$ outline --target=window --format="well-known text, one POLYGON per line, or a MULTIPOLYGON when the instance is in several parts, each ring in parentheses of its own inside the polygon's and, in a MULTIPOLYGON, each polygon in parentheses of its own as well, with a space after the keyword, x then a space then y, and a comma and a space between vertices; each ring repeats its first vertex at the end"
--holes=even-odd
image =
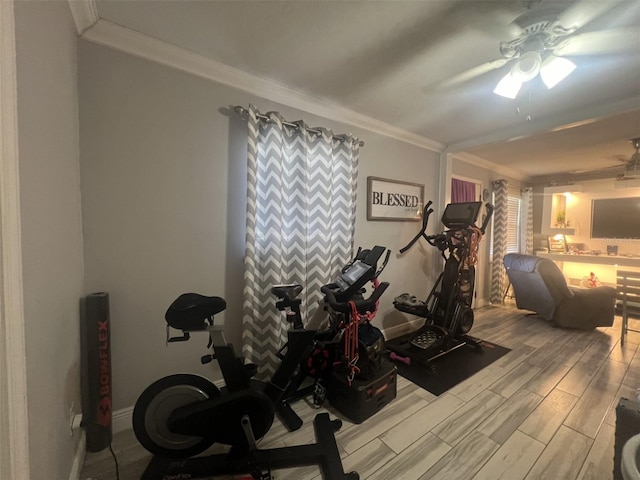
MULTIPOLYGON (((520 235, 521 213, 521 204, 522 202, 520 194, 521 193, 509 192, 507 201, 508 219, 506 246, 506 253, 519 253, 521 242, 520 235)), ((490 255, 493 255, 493 244, 494 238, 493 221, 491 223, 490 255)), ((492 193, 492 202, 495 206, 495 198, 492 193)))
POLYGON ((519 253, 520 249, 520 214, 521 198, 518 196, 513 196, 509 193, 508 200, 508 219, 507 242, 507 253, 519 253))

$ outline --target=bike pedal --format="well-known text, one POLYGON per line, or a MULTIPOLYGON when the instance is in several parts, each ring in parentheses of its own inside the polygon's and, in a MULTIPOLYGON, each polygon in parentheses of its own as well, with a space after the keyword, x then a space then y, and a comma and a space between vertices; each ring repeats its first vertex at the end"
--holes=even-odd
POLYGON ((273 480, 274 478, 271 473, 271 471, 269 467, 268 466, 265 471, 257 467, 251 472, 251 477, 243 477, 238 480, 244 480, 242 479, 247 478, 249 480, 273 480))
POLYGON ((253 377, 257 372, 257 365, 252 363, 248 363, 243 365, 243 367, 248 375, 250 376, 248 377, 253 377))
POLYGON ((326 398, 327 392, 325 387, 319 383, 314 384, 313 399, 314 406, 318 407, 318 408, 322 406, 326 398))
POLYGON ((209 354, 201 357, 201 364, 207 364, 214 360, 215 359, 215 355, 209 354))

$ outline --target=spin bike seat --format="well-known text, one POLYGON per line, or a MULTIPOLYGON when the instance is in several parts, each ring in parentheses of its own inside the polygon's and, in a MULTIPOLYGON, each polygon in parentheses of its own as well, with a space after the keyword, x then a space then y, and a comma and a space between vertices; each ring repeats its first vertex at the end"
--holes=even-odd
POLYGON ((194 293, 186 293, 179 296, 170 306, 165 314, 165 318, 168 324, 173 328, 186 331, 199 330, 204 330, 207 326, 207 320, 226 308, 226 303, 224 299, 219 297, 213 296, 209 297, 194 293))

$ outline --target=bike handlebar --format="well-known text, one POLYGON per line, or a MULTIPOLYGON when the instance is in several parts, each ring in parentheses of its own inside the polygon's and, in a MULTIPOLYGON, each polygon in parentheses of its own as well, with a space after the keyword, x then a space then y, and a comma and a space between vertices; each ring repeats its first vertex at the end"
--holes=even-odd
POLYGON ((338 302, 335 296, 334 289, 337 288, 337 284, 329 284, 321 287, 321 291, 325 296, 327 302, 332 309, 339 312, 346 313, 350 312, 351 310, 350 302, 353 302, 358 312, 374 311, 376 303, 390 284, 387 282, 381 282, 367 299, 355 300, 351 300, 344 302, 338 302))

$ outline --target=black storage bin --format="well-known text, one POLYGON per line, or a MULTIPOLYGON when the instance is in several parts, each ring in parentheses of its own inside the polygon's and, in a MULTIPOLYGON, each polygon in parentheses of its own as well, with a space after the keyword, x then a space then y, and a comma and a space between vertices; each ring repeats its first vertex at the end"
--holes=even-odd
POLYGON ((372 416, 395 398, 397 393, 397 370, 395 365, 383 359, 379 374, 369 380, 360 380, 356 379, 349 385, 345 373, 335 370, 330 374, 326 384, 327 390, 327 397, 332 406, 351 421, 358 424, 372 416))

